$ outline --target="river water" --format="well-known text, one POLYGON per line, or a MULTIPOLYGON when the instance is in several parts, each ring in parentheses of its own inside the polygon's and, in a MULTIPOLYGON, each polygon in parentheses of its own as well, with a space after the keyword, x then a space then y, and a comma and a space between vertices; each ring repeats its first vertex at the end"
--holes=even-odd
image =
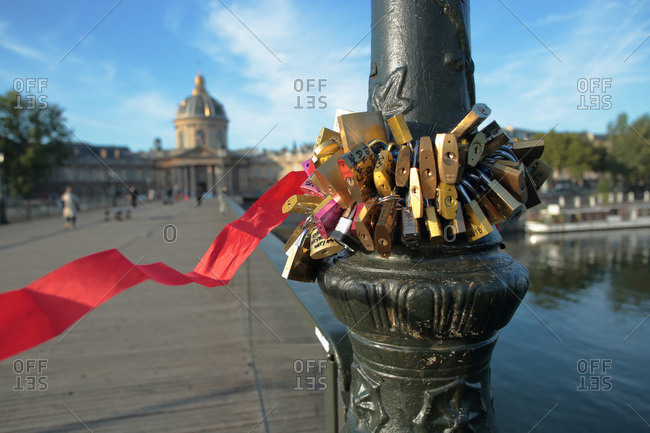
POLYGON ((650 432, 650 289, 650 229, 555 235, 550 237, 523 235, 506 237, 507 252, 529 269, 531 276, 530 290, 509 325, 501 331, 492 361, 492 380, 497 421, 501 432, 608 432, 650 432))

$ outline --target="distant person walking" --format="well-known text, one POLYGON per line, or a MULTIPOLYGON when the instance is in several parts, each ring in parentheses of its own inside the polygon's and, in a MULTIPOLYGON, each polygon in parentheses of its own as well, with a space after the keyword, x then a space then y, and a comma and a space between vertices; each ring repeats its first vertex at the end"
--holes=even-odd
POLYGON ((61 197, 61 201, 63 205, 62 215, 65 220, 64 229, 67 230, 74 230, 76 227, 77 212, 80 210, 79 201, 76 195, 72 193, 72 188, 68 186, 64 193, 61 197))
POLYGON ((131 200, 131 204, 133 208, 136 208, 137 206, 138 193, 136 188, 135 186, 131 186, 130 188, 131 200))

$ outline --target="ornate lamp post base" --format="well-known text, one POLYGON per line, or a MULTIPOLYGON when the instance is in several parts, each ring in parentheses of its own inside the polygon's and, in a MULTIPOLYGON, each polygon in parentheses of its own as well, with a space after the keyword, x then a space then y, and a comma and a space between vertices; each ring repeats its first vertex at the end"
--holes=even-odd
POLYGON ((471 250, 466 246, 429 248, 417 250, 397 249, 387 261, 374 254, 357 253, 347 258, 330 260, 319 276, 320 287, 336 317, 347 326, 354 354, 351 370, 350 403, 346 419, 347 432, 495 432, 489 365, 498 330, 508 323, 526 292, 529 278, 527 270, 508 255, 496 249, 501 237, 494 235, 484 242, 473 244, 471 250))

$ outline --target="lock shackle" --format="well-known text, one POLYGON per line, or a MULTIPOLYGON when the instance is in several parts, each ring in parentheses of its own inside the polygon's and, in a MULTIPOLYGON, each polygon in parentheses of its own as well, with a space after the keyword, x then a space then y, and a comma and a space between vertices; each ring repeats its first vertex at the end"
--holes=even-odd
POLYGON ((375 155, 378 155, 382 150, 386 150, 388 148, 388 144, 382 139, 380 138, 376 138, 368 143, 367 146, 372 150, 375 155))
POLYGON ((456 186, 457 189, 460 195, 465 203, 469 203, 471 200, 468 194, 462 184, 462 181, 461 184, 457 185, 456 186))
POLYGON ((475 191, 478 191, 480 188, 482 191, 482 181, 480 177, 476 173, 477 170, 469 174, 468 177, 476 182, 475 187, 475 191))
POLYGON ((518 158, 515 155, 513 151, 509 147, 504 145, 500 148, 493 154, 501 156, 505 159, 507 159, 514 162, 519 162, 518 158))
POLYGON ((477 191, 471 184, 468 180, 464 179, 462 181, 461 179, 461 184, 465 189, 469 191, 469 194, 475 198, 478 198, 479 195, 477 191))
POLYGON ((479 179, 485 184, 485 186, 489 185, 489 183, 493 180, 488 177, 488 175, 482 170, 477 170, 479 179))

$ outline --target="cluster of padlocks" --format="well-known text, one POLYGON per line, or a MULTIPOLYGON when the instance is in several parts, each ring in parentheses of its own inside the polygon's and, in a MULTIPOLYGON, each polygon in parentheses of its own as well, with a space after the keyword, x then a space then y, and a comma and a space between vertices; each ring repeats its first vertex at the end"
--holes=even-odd
POLYGON ((540 203, 537 191, 551 173, 551 167, 540 159, 544 149, 544 140, 512 141, 496 122, 492 122, 479 131, 478 127, 491 113, 486 104, 477 104, 450 132, 414 140, 403 116, 399 114, 386 120, 392 137, 388 134, 382 113, 375 111, 337 115, 334 130, 322 128, 314 146, 313 156, 302 164, 309 177, 300 188, 303 194, 290 197, 283 206, 283 211, 308 215, 290 236, 285 246, 288 257, 283 273, 284 278, 310 282, 314 281, 320 260, 346 250, 353 253, 362 248, 388 259, 395 243, 400 241, 409 248, 455 240, 457 236, 465 236, 470 243, 490 234, 495 224, 515 220, 528 209, 540 203))

